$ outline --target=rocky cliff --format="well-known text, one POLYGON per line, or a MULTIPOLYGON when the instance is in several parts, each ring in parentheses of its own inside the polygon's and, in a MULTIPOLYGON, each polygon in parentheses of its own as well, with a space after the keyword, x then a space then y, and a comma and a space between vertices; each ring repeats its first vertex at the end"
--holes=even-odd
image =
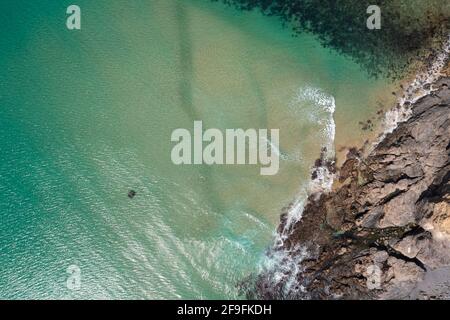
POLYGON ((443 78, 434 84, 436 90, 411 105, 412 115, 408 121, 401 123, 365 156, 361 150, 352 149, 347 155, 347 159, 337 173, 339 184, 331 193, 309 196, 302 219, 295 224, 288 237, 278 249, 295 256, 302 247, 303 258, 299 259, 297 273, 289 275, 286 271, 275 283, 268 274, 260 274, 256 281, 256 295, 260 298, 362 299, 379 298, 412 299, 450 298, 450 164, 449 160, 450 146, 450 78, 443 78), (296 286, 286 286, 286 281, 292 281, 293 276, 296 286))

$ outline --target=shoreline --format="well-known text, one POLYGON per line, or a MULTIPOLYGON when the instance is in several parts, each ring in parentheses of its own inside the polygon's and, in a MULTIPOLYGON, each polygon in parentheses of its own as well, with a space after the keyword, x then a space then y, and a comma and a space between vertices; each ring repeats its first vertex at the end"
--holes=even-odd
MULTIPOLYGON (((385 232, 394 232, 398 244, 413 234, 422 237, 433 229, 425 221, 421 226, 416 220, 391 224, 381 223, 372 217, 369 224, 361 227, 360 218, 367 214, 367 209, 355 214, 352 222, 346 221, 346 211, 354 212, 354 197, 342 194, 342 190, 352 189, 356 195, 367 183, 367 168, 361 169, 377 150, 382 149, 392 136, 413 126, 411 119, 420 105, 431 99, 436 99, 436 95, 448 89, 450 82, 448 77, 450 42, 450 38, 441 52, 433 54, 424 64, 431 66, 425 71, 419 70, 414 77, 406 77, 399 85, 403 92, 395 106, 384 113, 383 122, 379 124, 380 131, 375 134, 376 139, 367 142, 361 147, 347 147, 346 158, 340 166, 337 158, 327 159, 325 150, 312 168, 312 183, 318 175, 318 170, 325 170, 333 179, 332 188, 323 192, 311 193, 305 203, 294 202, 283 210, 278 229, 278 238, 274 246, 268 252, 268 257, 276 262, 261 272, 256 278, 254 290, 249 296, 277 299, 294 298, 298 299, 313 298, 327 299, 342 298, 382 298, 397 297, 405 293, 403 286, 405 281, 396 281, 392 273, 407 277, 410 271, 400 269, 406 265, 410 269, 418 266, 420 270, 413 270, 414 280, 408 279, 407 286, 410 290, 404 298, 411 297, 419 282, 435 270, 446 266, 441 265, 427 273, 427 268, 424 263, 402 254, 392 254, 392 248, 384 243, 379 247, 373 245, 378 239, 367 246, 368 253, 362 256, 383 255, 383 263, 387 264, 391 254, 399 261, 391 261, 388 267, 391 273, 382 294, 367 290, 367 283, 361 283, 361 279, 370 280, 366 270, 351 270, 346 273, 342 268, 333 269, 333 265, 344 256, 348 256, 352 250, 348 248, 354 236, 345 239, 345 245, 332 245, 340 242, 339 235, 348 236, 348 232, 362 232, 359 241, 367 245, 367 233, 377 232, 378 238, 383 238, 385 232), (343 287, 338 285, 335 293, 323 293, 330 290, 329 279, 324 281, 317 278, 317 272, 323 273, 328 268, 329 277, 338 282, 344 279, 353 279, 343 287), (286 228, 289 212, 298 205, 304 207, 295 209, 300 212, 297 220, 286 228), (343 212, 335 213, 339 205, 343 212), (316 269, 313 273, 307 269, 316 269), (320 256, 324 254, 326 258, 320 256)), ((384 200, 388 204, 404 193, 408 193, 408 187, 402 191, 393 190, 384 200)), ((378 170, 386 170, 386 165, 380 162, 378 170)), ((436 242, 431 242, 429 250, 435 250, 436 242)), ((439 231, 435 237, 448 239, 439 231)), ((385 213, 378 213, 377 218, 384 217, 385 213)), ((376 257, 372 259, 371 265, 375 265, 376 257)), ((357 260, 362 257, 353 257, 349 260, 357 260)), ((401 136, 400 140, 394 143, 403 144, 401 136)), ((364 197, 370 197, 369 191, 364 197)), ((450 255, 447 262, 450 267, 450 255)), ((450 232, 448 244, 450 248, 450 232)), ((411 243, 407 249, 411 251, 411 243)))
MULTIPOLYGON (((356 299, 421 298, 435 294, 436 286, 428 286, 417 291, 427 278, 435 279, 435 272, 439 275, 450 270, 450 212, 448 186, 450 175, 450 156, 447 151, 450 140, 450 77, 444 77, 437 81, 438 90, 419 99, 412 107, 412 116, 384 138, 367 157, 357 153, 350 155, 338 173, 341 186, 331 192, 309 197, 300 220, 294 226, 292 231, 272 254, 284 268, 259 274, 255 282, 255 293, 257 297, 265 299, 356 299), (374 268, 379 271, 379 288, 371 289, 368 285, 374 268)), ((439 297, 450 296, 449 290, 438 293, 439 297)))
MULTIPOLYGON (((398 88, 391 94, 397 98, 393 106, 384 109, 380 108, 377 112, 378 117, 375 121, 372 117, 364 123, 360 123, 363 131, 371 130, 372 132, 363 144, 356 144, 349 146, 341 146, 336 152, 336 162, 335 166, 340 168, 346 160, 348 155, 359 153, 366 156, 390 133, 396 129, 399 124, 408 120, 410 116, 411 106, 418 100, 438 89, 433 87, 433 83, 436 83, 441 77, 450 77, 450 35, 440 51, 433 49, 433 53, 412 72, 411 72, 395 85, 398 88)), ((339 182, 335 180, 333 184, 332 190, 336 190, 339 186, 339 182)))

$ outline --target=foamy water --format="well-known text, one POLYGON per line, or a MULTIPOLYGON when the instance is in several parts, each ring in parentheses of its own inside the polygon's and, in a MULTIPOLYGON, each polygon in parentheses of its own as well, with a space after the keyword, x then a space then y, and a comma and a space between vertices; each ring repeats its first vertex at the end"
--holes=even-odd
MULTIPOLYGON (((286 214, 284 228, 275 234, 274 243, 262 260, 260 264, 260 269, 259 273, 266 276, 265 280, 272 287, 278 287, 280 298, 294 298, 292 292, 299 292, 304 293, 305 289, 302 285, 299 285, 297 277, 303 270, 301 263, 309 254, 305 246, 298 244, 291 248, 287 249, 284 245, 285 241, 291 233, 294 225, 301 220, 305 204, 309 195, 318 195, 322 193, 331 191, 334 176, 325 165, 313 169, 316 174, 315 179, 311 179, 308 183, 303 183, 300 187, 300 191, 288 210, 286 214)), ((324 151, 324 160, 333 161, 335 156, 335 149, 334 144, 336 127, 333 116, 336 109, 335 100, 333 96, 326 93, 321 89, 308 86, 299 89, 289 106, 293 112, 307 116, 308 120, 316 125, 316 135, 317 141, 321 141, 321 147, 324 151)))
MULTIPOLYGON (((334 161, 335 153, 335 144, 336 127, 334 119, 334 113, 336 109, 335 98, 321 89, 308 86, 299 89, 289 106, 293 111, 307 116, 308 121, 314 125, 316 130, 312 139, 317 139, 316 141, 321 143, 321 147, 324 151, 324 161, 334 161)), ((325 165, 314 169, 317 176, 300 186, 301 191, 288 213, 286 225, 282 233, 285 237, 293 225, 301 219, 304 203, 308 194, 315 194, 330 191, 333 183, 334 176, 325 165)))
MULTIPOLYGON (((314 37, 305 34, 295 38, 278 21, 255 12, 241 12, 219 3, 192 0, 114 1, 106 5, 101 1, 78 0, 83 12, 96 12, 96 19, 80 32, 70 34, 61 22, 61 4, 56 2, 3 1, 0 22, 4 35, 5 49, 0 56, 0 69, 12 71, 0 74, 1 123, 0 210, 2 217, 0 228, 0 298, 66 298, 79 299, 102 298, 196 298, 219 299, 240 297, 235 285, 247 275, 257 272, 266 249, 272 243, 279 219, 279 211, 295 197, 283 235, 300 219, 306 198, 312 192, 329 189, 332 179, 326 169, 318 168, 316 181, 310 181, 312 164, 325 146, 327 158, 333 159, 335 132, 335 100, 348 109, 358 111, 358 117, 351 113, 347 120, 355 122, 365 118, 375 104, 369 92, 386 86, 384 82, 369 80, 356 64, 322 47, 314 37), (175 166, 170 160, 172 130, 176 128, 192 128, 194 120, 203 120, 206 126, 223 129, 248 128, 280 129, 280 146, 268 141, 273 151, 280 156, 280 170, 276 176, 261 177, 258 166, 175 166), (79 266, 84 280, 78 292, 66 288, 66 267, 73 264, 79 266), (137 192, 133 200, 126 197, 131 188, 137 192), (358 96, 347 89, 356 87, 360 91, 358 96), (371 102, 361 111, 361 100, 371 102)), ((274 280, 286 279, 286 291, 295 283, 294 278, 284 278, 293 270, 298 273, 304 253, 300 246, 290 252, 274 251, 265 268, 284 270, 274 275, 274 280)), ((345 122, 348 112, 340 112, 345 122)))
MULTIPOLYGON (((300 244, 296 244, 293 248, 286 249, 284 243, 292 231, 293 226, 301 220, 308 195, 313 194, 318 194, 331 191, 334 176, 326 166, 315 169, 316 178, 301 186, 301 191, 287 212, 286 220, 283 229, 275 235, 275 240, 273 245, 269 250, 260 267, 260 274, 264 275, 265 279, 272 288, 281 288, 280 298, 289 298, 296 297, 305 292, 305 288, 298 284, 298 276, 303 271, 302 262, 309 254, 306 248, 300 244)), ((445 43, 441 51, 425 72, 420 72, 406 88, 403 95, 398 99, 397 106, 386 113, 383 124, 383 133, 373 145, 378 144, 389 133, 393 132, 399 123, 406 121, 412 116, 411 105, 434 90, 432 84, 442 76, 442 71, 449 59, 450 47, 450 37, 445 43)), ((299 90, 290 107, 294 112, 300 110, 307 110, 309 120, 320 125, 319 135, 326 138, 321 146, 326 148, 325 159, 332 160, 335 154, 334 144, 336 127, 333 117, 335 110, 335 100, 332 96, 325 93, 320 89, 311 87, 306 87, 299 90)))
POLYGON ((386 135, 393 132, 399 123, 407 121, 411 117, 412 113, 411 105, 412 105, 420 99, 435 90, 432 85, 435 82, 443 75, 442 71, 449 59, 450 47, 450 35, 442 48, 435 58, 425 71, 418 73, 414 80, 406 86, 402 96, 398 99, 396 107, 386 112, 383 124, 383 133, 376 142, 376 144, 383 140, 386 135))

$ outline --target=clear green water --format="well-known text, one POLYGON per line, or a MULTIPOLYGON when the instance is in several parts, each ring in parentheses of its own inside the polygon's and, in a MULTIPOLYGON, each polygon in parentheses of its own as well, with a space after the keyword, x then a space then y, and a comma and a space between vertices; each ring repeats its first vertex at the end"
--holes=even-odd
POLYGON ((336 143, 341 146, 363 140, 357 123, 374 114, 379 96, 388 91, 388 85, 382 81, 369 80, 355 64, 322 47, 310 36, 293 37, 277 20, 254 13, 242 12, 205 0, 75 1, 82 9, 82 31, 68 31, 65 26, 65 10, 73 1, 44 1, 4 0, 0 4, 0 191, 0 298, 235 298, 238 294, 235 284, 245 276, 256 271, 265 249, 272 241, 281 208, 289 203, 309 181, 309 169, 328 137, 317 132, 324 128, 312 102, 305 105, 295 100, 299 91, 311 86, 336 99, 336 143), (170 160, 170 133, 177 128, 192 128, 194 120, 203 120, 206 127, 227 128, 280 128, 281 167, 277 176, 259 176, 259 166, 174 166, 170 160), (66 285, 67 267, 75 264, 81 269, 81 288, 71 291, 66 285), (137 190, 137 196, 131 200, 126 196, 129 189, 137 190))

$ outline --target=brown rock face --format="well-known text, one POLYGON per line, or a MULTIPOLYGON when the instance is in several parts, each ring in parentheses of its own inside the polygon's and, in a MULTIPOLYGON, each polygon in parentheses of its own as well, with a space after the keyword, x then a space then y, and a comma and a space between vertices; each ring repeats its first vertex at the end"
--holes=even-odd
POLYGON ((412 116, 408 121, 401 123, 393 133, 389 134, 365 158, 353 150, 339 172, 338 180, 343 184, 335 191, 319 196, 310 196, 304 210, 302 219, 296 224, 282 248, 276 248, 294 256, 300 247, 308 253, 299 263, 297 274, 288 275, 289 271, 284 271, 275 282, 269 272, 259 275, 256 280, 256 296, 260 298, 362 299, 377 298, 438 298, 448 296, 450 289, 437 291, 435 287, 442 284, 443 275, 450 274, 450 130, 450 78, 443 78, 434 85, 440 88, 412 105, 412 116), (293 277, 296 285, 287 284, 293 277))

